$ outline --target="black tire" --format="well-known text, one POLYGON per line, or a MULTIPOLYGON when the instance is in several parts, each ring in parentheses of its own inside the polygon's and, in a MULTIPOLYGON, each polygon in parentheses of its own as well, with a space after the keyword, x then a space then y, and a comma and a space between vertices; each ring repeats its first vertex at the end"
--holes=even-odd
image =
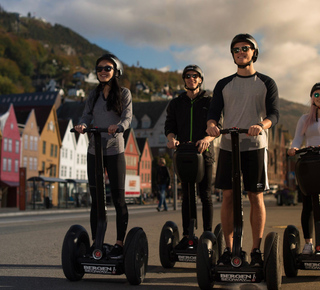
POLYGON ((125 274, 129 283, 132 285, 138 285, 142 283, 144 279, 147 272, 148 262, 148 243, 146 235, 142 228, 136 227, 131 229, 127 235, 124 247, 124 264, 125 274))
POLYGON ((264 268, 265 280, 267 285, 267 289, 272 290, 277 290, 281 288, 281 282, 282 276, 279 246, 280 244, 280 239, 277 233, 271 231, 266 237, 265 241, 264 250, 264 268))
POLYGON ((226 246, 221 223, 220 223, 215 227, 214 234, 216 238, 216 243, 214 247, 215 253, 216 253, 216 257, 217 259, 222 255, 224 250, 226 246))
POLYGON ((71 281, 77 281, 81 280, 84 274, 84 270, 82 265, 77 262, 77 258, 86 255, 89 251, 90 246, 89 243, 89 237, 87 232, 82 226, 78 225, 72 225, 66 234, 63 242, 61 258, 63 271, 66 278, 71 281))
POLYGON ((212 275, 212 269, 216 263, 216 254, 214 248, 216 241, 216 237, 212 232, 206 231, 201 236, 198 244, 197 251, 196 267, 197 273, 197 279, 200 289, 212 289, 214 284, 214 279, 212 275))
POLYGON ((289 225, 285 230, 283 238, 283 260, 285 273, 287 277, 296 277, 298 272, 298 269, 297 258, 299 254, 300 250, 300 238, 298 229, 294 226, 293 225, 289 225))
POLYGON ((159 249, 159 253, 161 265, 165 268, 170 268, 174 267, 176 261, 173 255, 173 248, 178 244, 179 240, 179 233, 177 225, 173 222, 169 221, 163 226, 160 237, 159 249))

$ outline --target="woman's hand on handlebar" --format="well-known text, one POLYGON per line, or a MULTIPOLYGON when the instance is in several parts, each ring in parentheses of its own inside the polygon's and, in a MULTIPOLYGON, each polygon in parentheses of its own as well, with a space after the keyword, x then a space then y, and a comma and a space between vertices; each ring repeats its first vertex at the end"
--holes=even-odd
POLYGON ((298 150, 298 148, 294 147, 295 148, 290 148, 287 152, 288 155, 291 156, 295 156, 296 154, 296 150, 298 150))
POLYGON ((80 124, 78 125, 77 125, 73 128, 79 133, 84 134, 84 129, 86 129, 86 126, 84 124, 80 124))
POLYGON ((118 125, 110 125, 108 128, 108 134, 110 135, 114 135, 117 131, 119 129, 118 125))

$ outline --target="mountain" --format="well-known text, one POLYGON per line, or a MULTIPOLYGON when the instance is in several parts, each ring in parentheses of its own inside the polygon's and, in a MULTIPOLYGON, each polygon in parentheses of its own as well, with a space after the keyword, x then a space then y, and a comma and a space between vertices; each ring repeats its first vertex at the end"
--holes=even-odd
POLYGON ((308 113, 309 107, 301 104, 299 103, 291 102, 280 98, 280 118, 278 123, 278 127, 282 125, 283 130, 288 130, 291 137, 295 137, 294 136, 296 125, 301 115, 308 113))
MULTIPOLYGON (((11 94, 38 91, 36 84, 41 80, 46 82, 53 77, 65 91, 76 86, 78 80, 73 78, 73 74, 79 71, 86 74, 93 71, 96 58, 109 51, 91 43, 80 35, 68 28, 58 24, 52 25, 42 20, 31 17, 21 17, 16 13, 7 13, 0 7, 0 94, 11 94)), ((164 73, 157 70, 147 69, 140 67, 125 65, 125 73, 121 81, 123 86, 130 88, 135 101, 150 100, 151 95, 161 91, 166 84, 172 92, 183 85, 180 72, 168 72, 164 73), (136 83, 145 83, 150 89, 150 94, 145 94, 136 90, 136 83)), ((307 106, 280 99, 280 118, 278 126, 282 126, 283 130, 288 130, 291 136, 294 136, 296 124, 301 115, 309 111, 307 106)), ((93 88, 88 85, 82 84, 81 88, 87 93, 93 88)))

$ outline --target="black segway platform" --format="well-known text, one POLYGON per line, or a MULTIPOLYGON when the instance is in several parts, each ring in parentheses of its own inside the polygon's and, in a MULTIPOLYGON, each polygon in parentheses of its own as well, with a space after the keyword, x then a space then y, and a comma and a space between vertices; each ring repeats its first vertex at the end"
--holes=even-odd
POLYGON ((315 228, 315 252, 309 255, 300 254, 300 237, 299 230, 293 225, 288 225, 284 232, 283 243, 283 260, 285 273, 287 277, 296 277, 299 269, 302 270, 320 270, 320 209, 319 198, 320 190, 318 182, 320 169, 320 147, 307 147, 296 151, 296 154, 301 154, 296 164, 296 169, 295 167, 297 181, 301 190, 303 195, 310 196, 311 194, 315 228))
POLYGON ((268 289, 280 289, 281 283, 281 270, 279 246, 279 237, 277 233, 271 232, 266 237, 264 247, 264 262, 263 267, 252 267, 249 265, 246 252, 242 250, 243 230, 243 210, 241 184, 240 161, 239 138, 239 133, 248 133, 248 129, 232 128, 221 130, 221 134, 231 134, 232 152, 233 184, 233 206, 234 222, 233 243, 231 265, 217 265, 216 262, 221 254, 221 246, 218 244, 222 242, 216 236, 209 232, 204 232, 200 238, 197 254, 197 276, 198 284, 201 289, 213 289, 214 282, 243 283, 259 283, 265 280, 268 289), (215 249, 216 242, 220 251, 218 254, 215 249))
POLYGON ((202 154, 199 153, 195 143, 190 142, 186 143, 183 143, 178 146, 173 156, 174 169, 180 181, 183 182, 188 183, 189 207, 190 220, 188 242, 189 245, 187 249, 176 249, 176 247, 179 242, 179 235, 178 226, 172 221, 167 221, 162 229, 160 237, 159 252, 161 264, 165 268, 172 268, 175 264, 175 262, 188 262, 195 263, 197 250, 198 239, 195 235, 195 228, 197 228, 197 212, 196 199, 197 185, 202 179, 204 175, 204 160, 202 154))
MULTIPOLYGON (((101 141, 101 132, 107 132, 108 129, 94 128, 84 130, 88 133, 94 134, 95 141, 96 179, 97 205, 98 224, 95 243, 90 248, 90 242, 88 232, 80 225, 72 225, 66 234, 63 242, 61 258, 63 271, 67 279, 71 281, 76 281, 81 280, 85 273, 117 275, 125 274, 130 284, 135 285, 142 283, 146 274, 148 261, 148 243, 146 235, 142 228, 138 227, 132 228, 128 233, 125 240, 123 252, 123 256, 118 259, 111 259, 108 255, 113 246, 104 242, 104 238, 107 226, 106 213, 106 208, 104 196, 104 184, 101 141)), ((70 132, 76 132, 73 128, 70 132)))

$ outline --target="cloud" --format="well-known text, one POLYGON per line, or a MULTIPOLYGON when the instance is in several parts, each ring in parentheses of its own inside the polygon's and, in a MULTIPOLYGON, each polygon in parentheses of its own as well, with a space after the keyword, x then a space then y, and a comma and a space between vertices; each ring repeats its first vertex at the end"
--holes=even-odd
MULTIPOLYGON (((157 68, 170 67, 174 70, 180 70, 189 63, 196 63, 204 70, 206 78, 205 86, 211 90, 219 79, 236 71, 229 49, 230 41, 236 34, 246 32, 255 36, 259 44, 260 54, 255 66, 257 70, 274 78, 277 83, 281 97, 297 102, 304 103, 304 97, 308 96, 310 88, 315 82, 320 81, 319 70, 320 59, 319 54, 320 40, 318 34, 320 23, 318 12, 320 8, 320 1, 316 0, 270 0, 266 1, 246 0, 237 1, 231 0, 207 0, 197 1, 175 0, 148 0, 147 6, 145 0, 66 0, 4 0, 1 4, 5 10, 19 12, 25 15, 29 12, 35 12, 37 17, 42 17, 53 24, 58 23, 70 28, 90 40, 107 40, 111 43, 119 41, 130 47, 138 48, 150 47, 159 52, 168 51, 174 59, 174 63, 160 63, 161 57, 157 68), (173 68, 177 64, 182 67, 173 68)), ((108 47, 102 47, 108 50, 114 50, 108 47)), ((140 59, 140 63, 145 63, 144 59, 140 59)))

